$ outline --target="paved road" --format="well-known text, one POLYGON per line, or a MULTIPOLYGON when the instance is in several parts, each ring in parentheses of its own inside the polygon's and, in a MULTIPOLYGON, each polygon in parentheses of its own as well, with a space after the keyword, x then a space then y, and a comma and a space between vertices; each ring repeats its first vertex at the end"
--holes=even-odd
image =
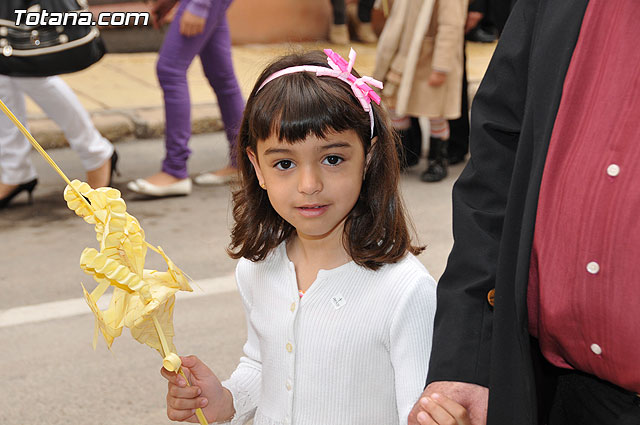
MULTIPOLYGON (((0 425, 72 424, 125 425, 168 424, 164 408, 165 382, 159 375, 161 360, 157 353, 133 340, 125 329, 110 353, 101 340, 95 352, 91 347, 94 325, 92 317, 81 299, 80 281, 92 289, 95 283, 78 269, 78 259, 84 247, 96 245, 93 228, 68 210, 62 199, 63 183, 40 158, 34 158, 41 177, 34 204, 30 206, 21 199, 14 208, 0 212, 0 356, 3 367, 3 383, 0 387, 0 425)), ((236 263, 225 255, 230 223, 229 190, 225 187, 197 187, 190 197, 144 201, 124 188, 126 181, 155 172, 164 153, 161 140, 120 142, 117 147, 121 157, 122 176, 113 185, 122 189, 129 211, 140 220, 150 243, 162 246, 171 258, 196 281, 196 296, 178 298, 175 310, 176 345, 181 354, 194 353, 200 355, 223 379, 231 373, 241 352, 245 331, 243 311, 231 277, 236 263)), ((451 244, 450 227, 450 189, 462 166, 456 166, 447 180, 437 184, 423 184, 417 179, 423 165, 407 171, 402 182, 404 196, 415 223, 420 242, 429 246, 420 259, 436 278, 442 273, 451 244)), ((222 133, 195 136, 192 145, 194 153, 189 165, 193 173, 224 166, 227 150, 222 133)), ((84 176, 72 151, 61 149, 51 152, 71 178, 84 176)), ((162 264, 156 256, 148 254, 147 268, 159 268, 162 264)))

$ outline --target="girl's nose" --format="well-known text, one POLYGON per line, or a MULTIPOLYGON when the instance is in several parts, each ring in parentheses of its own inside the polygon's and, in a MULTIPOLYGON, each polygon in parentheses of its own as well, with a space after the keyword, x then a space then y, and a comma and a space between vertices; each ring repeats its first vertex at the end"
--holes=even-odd
POLYGON ((321 177, 320 179, 319 171, 311 167, 300 167, 301 169, 299 175, 298 188, 299 192, 305 194, 309 195, 314 194, 321 191, 323 187, 321 177))

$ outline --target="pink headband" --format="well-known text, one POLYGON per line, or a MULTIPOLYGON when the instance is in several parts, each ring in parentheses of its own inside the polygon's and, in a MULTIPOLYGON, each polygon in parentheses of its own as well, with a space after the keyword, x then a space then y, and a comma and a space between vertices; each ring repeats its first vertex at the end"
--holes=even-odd
POLYGON ((372 108, 370 104, 372 100, 379 105, 380 103, 380 97, 369 85, 382 89, 383 83, 371 77, 365 76, 358 78, 351 73, 356 56, 356 53, 351 47, 348 62, 337 53, 329 49, 324 49, 325 54, 328 56, 327 61, 331 68, 311 65, 305 65, 289 67, 274 73, 270 76, 261 84, 256 93, 260 91, 265 85, 275 79, 284 75, 301 72, 310 72, 314 73, 318 76, 331 76, 339 79, 349 84, 354 94, 361 104, 364 110, 369 113, 371 124, 371 137, 373 137, 374 131, 374 118, 372 108))

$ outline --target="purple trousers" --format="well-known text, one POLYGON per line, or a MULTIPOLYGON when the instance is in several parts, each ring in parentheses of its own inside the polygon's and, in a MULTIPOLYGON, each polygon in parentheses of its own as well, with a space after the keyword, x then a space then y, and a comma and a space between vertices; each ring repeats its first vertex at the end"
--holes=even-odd
POLYGON ((196 55, 200 56, 204 73, 216 95, 230 148, 230 164, 236 167, 236 141, 242 117, 244 102, 232 65, 230 35, 225 12, 232 0, 212 0, 204 31, 194 37, 186 37, 180 34, 180 20, 189 1, 183 0, 174 19, 170 25, 159 54, 157 65, 157 75, 164 94, 166 133, 165 139, 166 155, 161 170, 180 179, 188 178, 187 161, 191 152, 188 145, 191 134, 191 104, 186 74, 188 68, 196 55))

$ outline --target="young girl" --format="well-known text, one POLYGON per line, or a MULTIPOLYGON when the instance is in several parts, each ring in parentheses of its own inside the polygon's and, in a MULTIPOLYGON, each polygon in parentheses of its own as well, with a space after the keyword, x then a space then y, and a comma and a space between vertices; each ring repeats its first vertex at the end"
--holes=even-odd
MULTIPOLYGON (((294 424, 406 424, 409 412, 422 392, 427 372, 435 307, 435 281, 414 255, 423 249, 411 244, 407 221, 398 188, 399 166, 396 151, 397 140, 384 109, 370 101, 380 101, 370 86, 378 82, 350 70, 356 53, 352 51, 350 64, 330 50, 283 57, 263 71, 248 101, 239 137, 239 163, 242 187, 234 193, 234 219, 230 256, 240 258, 235 275, 246 312, 248 335, 243 357, 230 379, 221 384, 217 377, 195 357, 184 357, 183 367, 193 385, 189 388, 183 378, 163 369, 162 374, 170 382, 167 399, 169 419, 195 422, 194 409, 201 406, 208 421, 242 424, 253 418, 255 425, 294 424)), ((435 401, 431 404, 442 424, 467 423, 464 409, 448 409, 435 401)))

